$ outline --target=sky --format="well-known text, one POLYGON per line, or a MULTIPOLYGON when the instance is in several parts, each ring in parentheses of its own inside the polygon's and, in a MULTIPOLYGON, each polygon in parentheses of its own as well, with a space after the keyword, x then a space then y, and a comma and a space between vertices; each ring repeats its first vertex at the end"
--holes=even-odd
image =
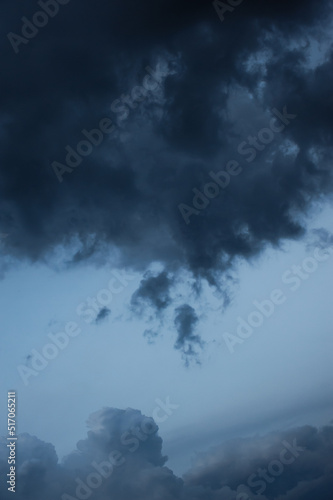
POLYGON ((333 73, 332 2, 311 0, 263 3, 256 0, 203 1, 101 0, 45 0, 16 3, 3 0, 1 22, 2 76, 0 82, 0 289, 3 304, 0 361, 0 499, 16 499, 177 500, 330 500, 333 483, 332 311, 333 234, 332 175, 333 73), (16 426, 14 469, 10 469, 7 393, 15 390, 16 426))

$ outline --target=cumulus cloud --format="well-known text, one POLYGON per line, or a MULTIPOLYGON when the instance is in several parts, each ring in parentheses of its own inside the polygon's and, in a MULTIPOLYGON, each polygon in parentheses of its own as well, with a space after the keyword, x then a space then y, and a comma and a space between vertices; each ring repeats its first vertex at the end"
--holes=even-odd
MULTIPOLYGON (((269 435, 227 442, 197 457, 197 463, 182 478, 178 477, 166 465, 167 457, 162 454, 162 441, 156 424, 152 418, 145 417, 140 411, 131 409, 124 410, 105 408, 90 416, 88 423, 89 430, 86 438, 78 442, 76 450, 59 462, 53 446, 27 434, 19 436, 18 444, 20 449, 16 463, 17 483, 16 499, 21 500, 61 499, 65 500, 94 498, 102 500, 109 498, 147 500, 157 498, 169 500, 246 500, 256 498, 263 500, 306 500, 311 497, 330 500, 333 483, 333 426, 318 429, 308 426, 269 435), (268 481, 260 479, 260 470, 268 473, 268 481), (282 465, 277 474, 279 460, 282 465), (264 490, 256 496, 259 490, 264 490)), ((7 440, 2 438, 0 442, 1 497, 5 500, 13 494, 7 491, 5 475, 7 470, 7 440)))

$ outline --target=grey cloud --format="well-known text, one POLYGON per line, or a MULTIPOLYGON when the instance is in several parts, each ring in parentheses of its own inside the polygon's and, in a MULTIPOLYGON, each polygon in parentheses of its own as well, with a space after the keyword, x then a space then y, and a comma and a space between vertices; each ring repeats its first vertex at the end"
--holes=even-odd
POLYGON ((105 307, 103 307, 98 313, 95 319, 95 324, 98 324, 108 317, 111 313, 111 311, 109 308, 105 307))
MULTIPOLYGON (((192 469, 179 479, 165 464, 167 459, 162 453, 162 440, 158 434, 158 427, 138 410, 126 409, 104 408, 91 416, 88 421, 89 430, 86 439, 79 441, 75 450, 59 463, 53 446, 26 434, 19 436, 20 452, 17 457, 17 486, 16 499, 21 500, 41 500, 46 496, 49 500, 75 498, 77 485, 87 484, 89 474, 100 475, 100 486, 91 489, 95 498, 102 500, 116 496, 120 500, 148 500, 156 497, 171 500, 240 500, 240 493, 247 491, 249 498, 257 498, 261 500, 307 500, 311 498, 330 500, 333 482, 333 427, 329 426, 319 429, 307 426, 264 436, 230 441, 200 455, 192 469), (268 483, 262 495, 255 496, 259 486, 245 487, 250 476, 256 476, 260 468, 265 469, 280 457, 286 442, 289 450, 285 456, 290 463, 268 483), (115 466, 110 469, 110 456, 115 466), (106 477, 102 477, 101 470, 106 477)), ((12 497, 5 484, 5 474, 7 470, 7 440, 2 438, 0 442, 1 498, 6 500, 12 497)))
MULTIPOLYGON (((153 262, 159 262, 166 269, 157 276, 146 275, 132 302, 134 306, 149 304, 159 313, 169 306, 169 272, 186 268, 198 283, 204 278, 217 287, 236 262, 253 258, 270 247, 279 247, 284 239, 301 239, 307 232, 307 217, 314 203, 324 203, 332 194, 331 170, 333 102, 331 94, 332 70, 332 47, 326 42, 332 17, 332 2, 296 1, 286 4, 274 0, 267 7, 258 1, 243 2, 222 24, 210 2, 204 0, 155 2, 149 0, 140 3, 100 0, 98 9, 85 0, 78 4, 72 1, 15 55, 6 36, 1 39, 4 56, 2 63, 0 133, 0 232, 11 236, 2 240, 3 272, 13 259, 51 262, 55 254, 68 266, 88 261, 99 265, 113 258, 121 265, 145 272, 153 262), (106 138, 59 184, 51 167, 53 161, 65 162, 67 145, 75 149, 83 137, 82 130, 94 130, 105 116, 117 124, 125 109, 128 116, 110 137, 106 138), (187 226, 178 207, 182 203, 193 208, 194 189, 203 192, 212 172, 219 173, 232 160, 237 161, 242 170, 204 209, 197 209, 187 226), (284 107, 297 117, 269 143, 250 153, 238 148, 269 126, 276 108, 281 114, 284 107), (115 99, 128 99, 134 87, 142 84, 148 64, 159 73, 159 90, 140 103, 122 102, 122 111, 110 110, 115 99), (307 65, 312 39, 327 47, 326 57, 313 67, 307 65), (256 157, 249 163, 249 153, 256 157)), ((37 6, 31 1, 19 7, 5 0, 2 32, 20 32, 22 15, 30 19, 37 6)))
POLYGON ((147 272, 142 279, 138 288, 132 296, 131 300, 131 304, 134 310, 139 310, 149 306, 151 306, 158 311, 163 311, 171 303, 170 293, 170 289, 172 285, 172 280, 166 271, 164 271, 154 276, 151 272, 147 272))
MULTIPOLYGON (((265 436, 231 441, 201 455, 198 460, 198 464, 188 473, 184 477, 186 484, 199 486, 203 484, 217 493, 216 499, 224 499, 223 488, 228 487, 237 492, 246 492, 249 498, 256 498, 264 500, 306 500, 312 496, 324 500, 329 500, 333 481, 332 469, 333 429, 331 425, 318 430, 310 425, 283 432, 270 434, 265 436), (276 461, 280 461, 280 474, 269 474, 270 464, 275 464, 275 473, 277 468, 276 461), (259 469, 268 472, 268 481, 263 480, 259 469), (283 459, 288 457, 289 464, 283 465, 281 461, 281 452, 283 459)), ((248 500, 245 494, 241 500, 248 500)))
POLYGON ((202 342, 199 336, 194 333, 196 326, 198 322, 198 318, 193 307, 187 304, 184 304, 176 308, 175 312, 175 316, 174 323, 178 334, 176 343, 175 344, 175 348, 180 350, 187 356, 196 356, 195 347, 202 347, 202 342))
POLYGON ((154 341, 158 335, 158 332, 151 329, 146 329, 143 334, 147 339, 149 344, 153 344, 154 342, 154 341))

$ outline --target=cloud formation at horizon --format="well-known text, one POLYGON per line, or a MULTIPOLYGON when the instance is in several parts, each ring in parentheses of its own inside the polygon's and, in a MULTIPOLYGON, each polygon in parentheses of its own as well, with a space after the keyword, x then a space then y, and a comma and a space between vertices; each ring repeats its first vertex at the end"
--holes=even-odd
MULTIPOLYGON (((181 478, 176 476, 166 464, 168 458, 161 453, 163 443, 154 420, 144 416, 139 410, 127 409, 104 408, 91 415, 87 423, 89 430, 86 438, 78 442, 76 450, 59 462, 54 446, 28 434, 19 435, 18 443, 20 451, 17 458, 17 482, 16 499, 21 500, 59 499, 66 500, 93 498, 103 500, 116 497, 120 500, 152 500, 159 497, 168 500, 246 500, 254 498, 262 500, 306 500, 311 497, 326 500, 330 499, 333 483, 333 426, 329 425, 321 429, 306 426, 282 432, 229 441, 197 456, 196 465, 181 478)), ((0 438, 0 471, 7 471, 7 439, 0 438)), ((2 474, 0 483, 5 493, 5 474, 2 474)), ((7 491, 2 498, 6 500, 13 494, 7 491)))

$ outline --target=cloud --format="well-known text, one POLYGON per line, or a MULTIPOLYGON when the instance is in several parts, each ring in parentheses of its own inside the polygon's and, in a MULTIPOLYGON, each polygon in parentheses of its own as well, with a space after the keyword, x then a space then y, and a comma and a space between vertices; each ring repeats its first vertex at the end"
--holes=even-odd
POLYGON ((170 294, 170 289, 173 282, 166 271, 164 271, 154 276, 151 272, 146 272, 139 286, 132 296, 131 301, 132 308, 135 310, 141 310, 148 306, 153 307, 158 312, 162 311, 167 308, 171 301, 170 294))
MULTIPOLYGON (((256 497, 261 500, 306 500, 311 497, 330 500, 333 482, 333 427, 329 426, 319 429, 307 426, 278 433, 227 442, 198 456, 196 465, 180 479, 166 465, 167 458, 162 453, 162 440, 159 436, 157 426, 152 419, 144 416, 140 411, 131 409, 123 410, 112 408, 104 408, 91 416, 88 421, 89 432, 86 438, 78 442, 76 450, 59 462, 53 446, 27 434, 20 435, 17 443, 21 452, 17 455, 17 486, 16 499, 21 500, 40 500, 46 496, 50 500, 94 497, 98 500, 116 496, 119 500, 164 498, 168 500, 239 500, 241 492, 247 491, 253 498, 260 486, 246 487, 249 477, 258 482, 258 469, 273 471, 281 455, 288 463, 280 474, 270 475, 263 494, 256 497)), ((7 440, 3 437, 0 442, 0 462, 2 499, 11 498, 12 493, 8 492, 4 479, 7 472, 7 440)))
POLYGON ((151 329, 146 329, 143 334, 147 339, 149 344, 153 344, 155 339, 158 335, 158 332, 151 329))
POLYGON ((108 317, 110 315, 111 311, 109 308, 105 307, 103 307, 98 313, 95 320, 94 319, 95 324, 98 324, 108 317))
POLYGON ((175 313, 175 317, 174 322, 178 335, 177 340, 175 344, 175 348, 180 350, 187 356, 196 356, 195 347, 202 347, 203 344, 199 336, 194 334, 195 328, 198 322, 198 318, 193 307, 187 304, 184 304, 176 308, 175 313))
MULTIPOLYGON (((15 259, 74 265, 88 261, 99 265, 106 262, 145 272, 156 261, 165 269, 158 275, 146 275, 131 305, 148 304, 159 313, 169 306, 170 275, 186 268, 197 284, 203 279, 215 286, 223 282, 226 273, 241 260, 249 260, 273 246, 278 248, 284 240, 304 238, 307 230, 307 217, 316 203, 324 204, 332 194, 331 172, 333 103, 331 89, 333 56, 330 31, 332 16, 332 2, 296 1, 289 5, 274 1, 265 6, 260 2, 242 3, 221 23, 211 3, 198 0, 190 3, 172 0, 162 3, 148 0, 139 6, 129 2, 100 0, 98 11, 89 1, 70 2, 15 54, 7 38, 1 40, 4 56, 2 64, 0 131, 0 232, 11 236, 2 240, 3 270, 15 259), (218 175, 235 161, 241 171, 212 199, 203 194, 212 193, 212 176, 218 175), (147 75, 148 65, 159 85, 142 97, 134 98, 147 75), (52 168, 53 161, 78 165, 59 182, 52 168), (96 145, 100 123, 105 119, 111 120, 114 126, 112 134, 105 133, 100 144, 96 145), (179 208, 181 204, 189 206, 192 212, 187 225, 179 208), (84 154, 84 147, 92 149, 89 155, 84 154), (272 135, 271 126, 280 130, 272 135)), ((20 15, 13 3, 7 1, 5 14, 1 21, 3 32, 22 33, 22 16, 33 18, 36 6, 22 5, 20 15)))
POLYGON ((311 235, 312 239, 313 240, 308 243, 307 248, 311 249, 318 247, 322 249, 326 249, 333 246, 333 235, 325 229, 323 228, 318 228, 313 230, 312 229, 311 235))
POLYGON ((215 490, 217 499, 224 499, 222 492, 223 488, 230 487, 233 491, 246 492, 241 500, 256 498, 263 500, 306 500, 312 496, 325 500, 329 499, 333 481, 332 455, 333 445, 333 427, 329 426, 319 429, 309 426, 305 426, 283 432, 269 434, 265 436, 242 439, 228 442, 198 457, 198 463, 191 471, 184 476, 186 484, 194 486, 205 485, 207 489, 215 490))

